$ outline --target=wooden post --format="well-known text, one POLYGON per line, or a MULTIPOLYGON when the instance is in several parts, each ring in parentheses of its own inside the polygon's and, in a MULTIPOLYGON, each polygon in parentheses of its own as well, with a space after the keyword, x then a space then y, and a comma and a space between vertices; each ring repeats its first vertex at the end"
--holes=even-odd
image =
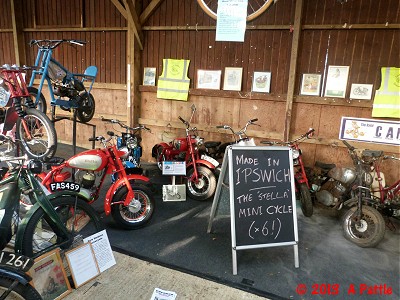
POLYGON ((298 53, 299 44, 301 29, 301 24, 303 4, 303 0, 296 0, 295 16, 294 25, 292 44, 290 66, 288 87, 286 105, 286 114, 283 141, 288 141, 289 140, 292 111, 293 102, 294 90, 296 80, 296 76, 298 53))
POLYGON ((26 63, 25 49, 24 44, 24 36, 22 31, 23 25, 22 23, 23 17, 21 13, 22 11, 21 4, 19 0, 11 0, 11 11, 12 23, 13 37, 14 45, 15 59, 16 59, 15 63, 20 66, 26 63))

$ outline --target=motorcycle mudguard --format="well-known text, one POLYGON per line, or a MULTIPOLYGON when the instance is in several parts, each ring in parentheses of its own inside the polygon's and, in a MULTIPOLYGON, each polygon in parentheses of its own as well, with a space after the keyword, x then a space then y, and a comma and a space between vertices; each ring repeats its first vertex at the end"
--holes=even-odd
MULTIPOLYGON (((212 170, 216 169, 215 168, 215 166, 211 163, 205 160, 201 159, 197 160, 196 161, 196 165, 202 165, 212 170)), ((193 164, 189 165, 192 166, 192 165, 193 164)))
POLYGON ((152 157, 157 158, 157 149, 160 147, 164 148, 162 149, 166 148, 170 148, 171 146, 169 144, 165 143, 161 143, 154 145, 152 149, 152 157))
MULTIPOLYGON (((124 178, 120 178, 113 184, 111 186, 107 192, 106 195, 104 205, 104 210, 106 215, 109 215, 111 212, 111 203, 114 195, 118 189, 119 188, 125 184, 125 180, 124 178)), ((132 174, 133 175, 128 175, 127 178, 130 183, 131 180, 138 181, 142 181, 146 183, 147 183, 151 180, 149 178, 142 175, 132 174)))
POLYGON ((20 283, 24 285, 28 285, 32 278, 25 273, 21 271, 3 267, 3 268, 0 269, 0 276, 3 277, 10 278, 14 280, 16 280, 20 283))

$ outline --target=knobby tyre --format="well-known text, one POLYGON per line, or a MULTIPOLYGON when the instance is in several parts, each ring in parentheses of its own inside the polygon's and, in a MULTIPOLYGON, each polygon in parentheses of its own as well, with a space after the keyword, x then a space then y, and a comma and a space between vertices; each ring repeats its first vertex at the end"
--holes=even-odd
POLYGON ((354 243, 359 246, 364 248, 369 247, 374 247, 379 244, 384 237, 385 231, 385 222, 381 214, 377 210, 372 207, 366 206, 362 206, 362 215, 361 220, 357 221, 355 218, 357 211, 357 207, 353 207, 348 210, 343 217, 342 223, 343 233, 346 239, 354 243))
POLYGON ((112 200, 112 204, 111 211, 113 219, 123 228, 128 229, 136 229, 142 227, 149 222, 152 217, 154 210, 155 206, 155 202, 153 198, 150 189, 143 185, 137 185, 131 184, 134 193, 134 197, 131 201, 128 206, 124 206, 123 203, 127 195, 128 191, 127 186, 122 186, 115 194, 112 200))
POLYGON ((36 98, 39 93, 38 89, 34 87, 27 87, 28 91, 31 96, 32 100, 34 103, 36 108, 45 114, 46 114, 47 110, 47 104, 44 96, 41 92, 37 103, 36 102, 36 98))
POLYGON ((299 186, 299 190, 300 204, 303 215, 307 217, 311 217, 313 214, 313 204, 311 194, 308 188, 307 184, 303 183, 302 182, 299 186))
POLYGON ((77 109, 77 116, 80 121, 84 123, 86 123, 90 121, 93 117, 95 112, 95 101, 93 95, 85 92, 85 93, 81 95, 81 99, 79 102, 79 106, 77 109))
MULTIPOLYGON (((41 296, 35 288, 33 288, 30 284, 24 285, 22 283, 18 283, 18 284, 13 290, 7 297, 6 299, 9 300, 19 299, 34 300, 39 300, 43 298, 41 296)), ((11 278, 3 276, 0 276, 0 299, 3 294, 10 287, 14 280, 11 278)))
POLYGON ((50 158, 55 155, 57 148, 57 137, 54 125, 47 116, 37 109, 27 108, 23 120, 19 117, 16 124, 16 138, 22 145, 24 151, 30 158, 43 159, 50 158))
POLYGON ((214 195, 216 188, 216 178, 214 174, 211 170, 204 166, 197 167, 198 177, 198 181, 197 183, 188 179, 193 175, 194 169, 192 168, 189 172, 188 170, 186 181, 187 192, 190 198, 199 201, 203 201, 207 200, 214 195))
MULTIPOLYGON (((51 203, 62 221, 63 225, 66 226, 72 238, 72 242, 66 245, 61 246, 61 251, 63 252, 83 244, 83 239, 104 229, 104 227, 96 211, 88 204, 83 200, 69 195, 60 198, 52 199, 51 203)), ((32 258, 38 251, 48 251, 54 248, 62 242, 62 237, 58 236, 56 232, 48 222, 49 218, 45 213, 43 209, 39 207, 32 215, 28 222, 23 236, 22 249, 23 254, 32 258)))

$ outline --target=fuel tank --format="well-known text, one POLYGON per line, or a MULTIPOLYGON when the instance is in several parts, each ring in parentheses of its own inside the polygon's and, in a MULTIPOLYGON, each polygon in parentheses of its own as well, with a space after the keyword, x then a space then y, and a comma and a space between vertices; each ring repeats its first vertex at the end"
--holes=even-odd
POLYGON ((103 169, 107 166, 108 162, 108 158, 104 152, 98 149, 91 150, 85 151, 74 156, 69 159, 66 163, 68 167, 76 168, 84 170, 99 171, 103 169))

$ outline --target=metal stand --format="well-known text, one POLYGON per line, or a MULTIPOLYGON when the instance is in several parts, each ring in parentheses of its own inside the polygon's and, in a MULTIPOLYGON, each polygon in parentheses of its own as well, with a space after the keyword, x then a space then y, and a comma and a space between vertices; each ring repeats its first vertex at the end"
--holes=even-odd
MULTIPOLYGON (((70 120, 73 122, 72 135, 73 153, 75 156, 76 152, 76 123, 80 123, 92 127, 92 138, 94 139, 96 136, 96 125, 82 122, 77 120, 77 110, 73 108, 73 117, 55 117, 55 106, 52 106, 52 117, 51 122, 55 123, 62 120, 70 120)), ((95 142, 93 139, 92 144, 92 149, 96 148, 95 147, 95 142)))

